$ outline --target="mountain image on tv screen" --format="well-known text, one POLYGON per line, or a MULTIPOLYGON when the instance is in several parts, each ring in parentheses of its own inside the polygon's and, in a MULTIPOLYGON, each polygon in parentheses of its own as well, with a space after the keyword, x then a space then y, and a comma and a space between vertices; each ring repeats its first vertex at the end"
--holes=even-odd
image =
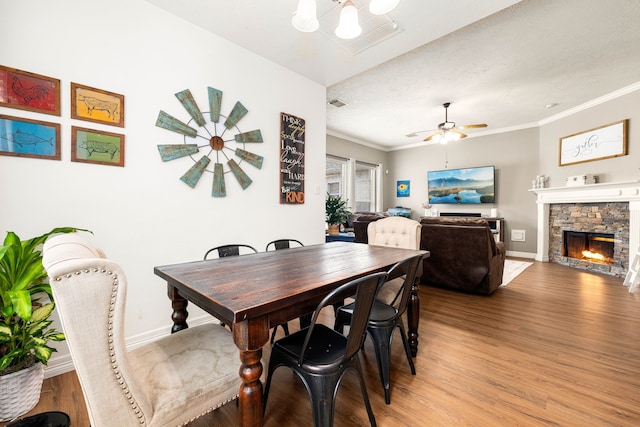
POLYGON ((485 167, 479 167, 459 169, 450 169, 428 172, 428 196, 429 204, 468 204, 495 203, 495 175, 493 166, 487 166, 485 167))

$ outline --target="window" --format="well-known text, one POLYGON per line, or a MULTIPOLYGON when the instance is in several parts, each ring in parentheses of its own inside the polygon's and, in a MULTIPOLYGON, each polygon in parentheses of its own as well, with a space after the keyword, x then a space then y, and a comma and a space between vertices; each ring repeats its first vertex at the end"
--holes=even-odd
POLYGON ((333 196, 339 196, 345 200, 346 187, 347 165, 346 160, 335 158, 327 155, 326 164, 326 191, 333 196))
POLYGON ((355 182, 355 211, 363 211, 376 212, 376 174, 377 166, 356 161, 355 182))
POLYGON ((380 210, 382 205, 381 194, 379 171, 380 167, 378 165, 327 155, 326 160, 326 189, 329 194, 333 196, 339 196, 343 199, 348 201, 348 205, 353 212, 364 211, 369 211, 374 212, 380 210))

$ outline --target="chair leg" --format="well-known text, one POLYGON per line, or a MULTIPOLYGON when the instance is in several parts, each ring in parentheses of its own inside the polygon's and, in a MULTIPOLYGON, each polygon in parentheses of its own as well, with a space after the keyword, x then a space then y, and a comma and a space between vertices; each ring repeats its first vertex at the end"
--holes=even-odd
POLYGON ((390 326, 386 327, 382 327, 368 328, 367 332, 370 334, 373 340, 380 379, 384 390, 386 404, 390 404, 390 376, 391 342, 392 336, 395 326, 390 326))
POLYGON ((314 423, 314 427, 333 427, 334 423, 335 399, 334 399, 339 380, 339 375, 326 375, 320 376, 308 375, 304 375, 306 381, 309 389, 314 423))
POLYGON ((377 425, 370 403, 364 380, 364 378, 359 360, 357 354, 354 360, 354 365, 353 369, 355 370, 358 377, 360 383, 361 391, 371 426, 376 427, 377 425))

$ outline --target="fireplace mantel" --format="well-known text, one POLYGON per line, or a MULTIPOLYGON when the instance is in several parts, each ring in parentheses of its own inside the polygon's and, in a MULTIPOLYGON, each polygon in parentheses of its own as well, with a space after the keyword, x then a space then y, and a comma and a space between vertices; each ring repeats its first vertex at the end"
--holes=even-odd
POLYGON ((537 197, 536 201, 538 205, 537 246, 536 261, 549 261, 549 205, 559 203, 591 203, 614 202, 629 202, 630 218, 629 265, 640 243, 640 180, 623 182, 590 184, 575 186, 533 189, 528 191, 535 193, 537 197))

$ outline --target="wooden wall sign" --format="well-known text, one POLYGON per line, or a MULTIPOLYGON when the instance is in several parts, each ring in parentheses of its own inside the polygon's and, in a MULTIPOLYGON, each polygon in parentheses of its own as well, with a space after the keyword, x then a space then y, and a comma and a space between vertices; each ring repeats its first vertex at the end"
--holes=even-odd
POLYGON ((305 120, 289 114, 281 113, 281 141, 280 145, 281 149, 280 162, 280 204, 304 204, 304 188, 305 172, 304 168, 305 140, 305 120))

